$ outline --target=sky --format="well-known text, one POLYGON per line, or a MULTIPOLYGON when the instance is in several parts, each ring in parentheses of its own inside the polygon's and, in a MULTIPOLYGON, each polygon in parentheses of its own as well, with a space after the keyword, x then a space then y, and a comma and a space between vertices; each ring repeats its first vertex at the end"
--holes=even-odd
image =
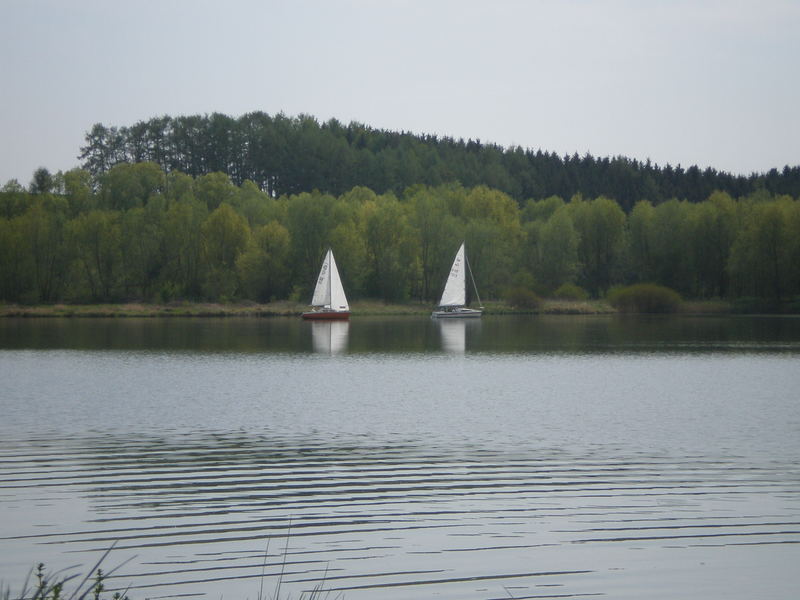
POLYGON ((79 166, 78 154, 91 125, 126 126, 158 116, 224 113, 235 117, 255 111, 359 122, 377 128, 468 139, 572 155, 625 156, 662 165, 701 166, 744 175, 800 163, 800 6, 798 0, 482 0, 0 0, 0 187, 12 178, 27 186, 35 169, 43 166, 54 172, 79 166))

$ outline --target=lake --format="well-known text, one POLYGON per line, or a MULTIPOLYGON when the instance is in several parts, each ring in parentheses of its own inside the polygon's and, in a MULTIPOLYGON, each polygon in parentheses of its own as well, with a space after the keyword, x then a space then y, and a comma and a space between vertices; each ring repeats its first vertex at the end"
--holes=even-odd
POLYGON ((800 580, 800 319, 789 317, 486 316, 479 320, 438 322, 425 317, 353 317, 350 323, 310 323, 288 318, 162 319, 0 319, 0 580, 16 594, 34 563, 83 574, 113 545, 103 564, 109 590, 126 590, 131 599, 176 597, 227 598, 296 598, 318 586, 344 599, 648 598, 795 599, 800 580))

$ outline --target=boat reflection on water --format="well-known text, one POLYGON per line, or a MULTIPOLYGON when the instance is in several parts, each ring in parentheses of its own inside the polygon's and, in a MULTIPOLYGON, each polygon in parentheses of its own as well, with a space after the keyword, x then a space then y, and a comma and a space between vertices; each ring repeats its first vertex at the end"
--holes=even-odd
POLYGON ((443 351, 451 353, 465 353, 466 349, 466 339, 468 330, 473 332, 481 327, 481 321, 477 319, 437 319, 435 322, 440 330, 441 346, 443 351))
POLYGON ((312 335, 312 344, 314 352, 333 355, 342 353, 347 350, 349 333, 349 321, 334 320, 332 321, 314 321, 310 323, 312 335))

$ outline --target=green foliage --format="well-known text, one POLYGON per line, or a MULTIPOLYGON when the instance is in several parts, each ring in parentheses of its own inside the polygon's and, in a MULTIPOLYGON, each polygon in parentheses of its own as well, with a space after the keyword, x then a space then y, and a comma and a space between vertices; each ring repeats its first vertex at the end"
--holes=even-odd
POLYGON ((616 274, 618 265, 623 252, 625 215, 618 204, 609 198, 599 197, 591 202, 578 197, 572 199, 566 208, 570 215, 579 239, 577 251, 582 270, 578 281, 596 297, 609 288, 616 274))
POLYGON ((417 253, 412 229, 409 220, 406 207, 393 197, 381 197, 371 208, 366 219, 366 242, 368 259, 372 269, 370 284, 371 296, 380 298, 386 301, 401 301, 409 298, 411 285, 417 265, 414 259, 417 253))
POLYGON ((636 204, 627 219, 627 226, 629 261, 629 268, 636 273, 639 279, 650 280, 655 279, 655 271, 652 247, 654 211, 653 205, 648 200, 642 200, 636 204))
POLYGON ((588 292, 582 288, 572 283, 565 283, 558 287, 553 293, 553 297, 564 300, 584 301, 589 298, 588 292))
POLYGON ((580 265, 578 255, 578 251, 580 244, 580 237, 566 208, 560 208, 555 211, 542 227, 539 245, 539 259, 534 272, 543 285, 551 289, 563 282, 572 282, 579 272, 580 265))
POLYGON ((159 166, 151 162, 129 164, 125 163, 117 164, 101 177, 101 192, 102 204, 104 208, 114 210, 125 210, 142 206, 147 203, 151 196, 161 192, 165 183, 165 176, 159 166))
POLYGON ((46 194, 52 192, 55 186, 54 178, 45 167, 40 167, 34 172, 32 181, 29 187, 31 194, 46 194))
POLYGON ((31 296, 38 301, 49 302, 60 296, 63 287, 67 262, 67 251, 65 245, 65 225, 66 219, 63 213, 63 205, 38 201, 33 203, 27 212, 16 220, 16 225, 20 231, 19 240, 26 255, 32 287, 31 296))
POLYGON ((666 287, 654 284, 643 283, 621 288, 614 288, 609 294, 607 299, 610 304, 622 312, 631 313, 673 313, 677 311, 681 303, 681 296, 673 290, 666 287))
POLYGON ((563 207, 565 203, 559 196, 552 196, 543 200, 537 201, 532 199, 527 201, 521 214, 521 219, 523 222, 538 221, 546 222, 555 212, 563 207))
POLYGON ((64 174, 65 195, 68 201, 71 218, 95 208, 94 203, 91 186, 91 177, 89 173, 81 169, 74 169, 64 174))
POLYGON ((167 174, 165 185, 165 196, 171 201, 179 201, 188 202, 195 200, 194 191, 194 179, 190 176, 179 171, 172 171, 167 174))
MULTIPOLYGON (((440 293, 456 248, 463 241, 482 300, 505 299, 508 289, 521 288, 542 296, 581 297, 581 287, 597 297, 610 287, 648 281, 677 290, 684 297, 710 299, 754 298, 741 303, 741 310, 786 310, 800 293, 800 201, 762 191, 735 200, 725 192, 713 191, 705 202, 668 201, 657 204, 641 200, 628 214, 610 197, 587 199, 576 195, 567 204, 557 196, 526 202, 522 211, 510 194, 482 185, 469 188, 456 183, 411 186, 400 196, 357 186, 338 196, 315 191, 277 197, 261 189, 264 181, 235 184, 227 174, 216 172, 196 178, 174 170, 166 176, 154 162, 110 167, 98 181, 81 169, 54 175, 50 192, 31 193, 14 181, 0 189, 0 301, 20 303, 207 300, 307 300, 325 250, 333 246, 348 298, 435 302, 440 293)), ((420 156, 420 165, 437 165, 432 155, 420 156)))
POLYGON ((222 204, 234 205, 236 196, 239 192, 233 184, 227 174, 220 172, 212 172, 197 178, 194 183, 193 189, 195 197, 201 202, 206 205, 209 211, 213 211, 222 204))
POLYGON ((452 214, 448 202, 448 196, 440 187, 435 189, 419 186, 407 195, 411 208, 410 222, 416 233, 419 259, 420 296, 427 301, 435 301, 441 292, 440 286, 445 280, 449 271, 454 250, 463 238, 463 227, 459 219, 452 214))
POLYGON ((653 273, 653 279, 669 287, 676 289, 684 289, 691 280, 689 275, 691 254, 687 250, 690 246, 691 233, 689 229, 691 205, 687 202, 679 202, 673 199, 654 208, 651 223, 650 247, 653 273))
POLYGON ((203 265, 205 269, 205 279, 203 287, 205 297, 212 299, 216 298, 229 300, 237 296, 238 282, 235 267, 238 259, 248 246, 251 233, 245 218, 235 212, 230 205, 223 203, 211 213, 201 227, 203 265))
POLYGON ((164 263, 161 270, 162 280, 172 282, 177 289, 179 296, 194 298, 201 296, 201 275, 203 252, 202 226, 208 215, 207 206, 194 199, 175 202, 164 215, 163 232, 164 263))
POLYGON ((741 216, 741 229, 730 250, 729 268, 733 286, 738 295, 770 299, 776 302, 796 292, 800 276, 798 267, 800 256, 800 241, 798 234, 800 230, 800 203, 787 198, 781 198, 776 201, 745 206, 741 216))
POLYGON ((505 295, 506 303, 511 307, 520 310, 527 310, 534 311, 540 308, 541 302, 540 298, 533 291, 528 288, 520 286, 514 286, 507 290, 505 295))
POLYGON ((99 211, 95 210, 78 216, 67 224, 67 239, 75 259, 74 276, 80 280, 78 296, 82 297, 86 295, 93 301, 112 301, 120 297, 119 283, 121 278, 122 259, 120 213, 115 211, 99 211))
POLYGON ((698 297, 709 298, 726 296, 729 290, 729 273, 727 268, 730 258, 731 247, 736 235, 736 203, 726 192, 714 191, 707 201, 694 206, 689 217, 689 246, 691 253, 691 267, 697 288, 689 291, 698 297))
POLYGON ((245 296, 261 302, 265 302, 279 298, 284 298, 288 296, 289 272, 287 261, 290 249, 290 236, 288 230, 275 220, 253 231, 252 242, 247 249, 236 258, 236 270, 245 296))
POLYGON ((9 180, 0 190, 0 218, 11 219, 24 213, 27 208, 29 196, 17 180, 9 180))
MULTIPOLYGON (((235 118, 221 114, 159 117, 120 128, 96 123, 85 136, 85 146, 80 149, 84 167, 96 179, 119 163, 155 162, 167 173, 181 171, 196 179, 214 172, 224 172, 237 187, 249 179, 272 198, 318 190, 338 196, 359 185, 381 194, 391 192, 400 195, 410 186, 421 184, 432 187, 459 183, 469 188, 484 186, 503 192, 524 206, 525 201, 553 196, 570 198, 579 193, 588 198, 614 197, 626 213, 643 198, 657 205, 674 197, 700 203, 717 189, 739 198, 762 188, 771 194, 800 195, 800 166, 743 177, 708 169, 661 166, 622 157, 566 156, 516 147, 507 148, 475 141, 374 129, 358 122, 344 124, 332 119, 322 124, 310 115, 287 116, 254 112, 235 118)), ((208 206, 209 210, 232 199, 216 196, 208 206)), ((523 221, 549 217, 547 211, 540 215, 524 215, 523 221)))
POLYGON ((288 197, 288 203, 286 225, 291 234, 291 259, 295 276, 301 286, 306 283, 310 286, 315 279, 320 263, 329 244, 329 233, 335 224, 330 217, 334 199, 330 196, 316 192, 300 194, 288 197))
POLYGON ((32 263, 33 258, 28 248, 28 243, 25 237, 23 222, 24 217, 16 217, 12 219, 0 219, 0 298, 14 302, 32 302, 36 301, 33 290, 32 263))

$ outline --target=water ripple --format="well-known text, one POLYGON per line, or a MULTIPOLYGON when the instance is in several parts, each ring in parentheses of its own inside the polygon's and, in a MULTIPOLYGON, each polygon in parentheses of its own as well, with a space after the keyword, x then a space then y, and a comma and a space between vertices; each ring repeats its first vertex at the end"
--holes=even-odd
POLYGON ((504 587, 515 598, 570 598, 605 594, 610 579, 628 563, 627 553, 644 550, 659 555, 694 549, 790 546, 800 543, 797 470, 782 464, 748 464, 734 458, 639 456, 571 456, 541 451, 530 456, 464 448, 443 452, 421 445, 293 444, 293 440, 219 436, 173 439, 158 437, 128 442, 115 436, 51 439, 42 444, 24 437, 0 450, 0 505, 24 516, 41 515, 31 505, 56 507, 49 522, 20 522, 4 529, 0 548, 32 559, 50 546, 65 554, 94 555, 113 545, 115 555, 136 554, 138 561, 110 577, 110 588, 147 590, 148 597, 215 595, 236 589, 247 595, 253 582, 281 580, 282 589, 299 593, 320 582, 324 590, 359 599, 380 590, 381 597, 442 594, 462 598, 486 598, 504 587), (542 585, 560 587, 557 595, 536 592, 542 585), (519 569, 535 563, 540 569, 519 569))

